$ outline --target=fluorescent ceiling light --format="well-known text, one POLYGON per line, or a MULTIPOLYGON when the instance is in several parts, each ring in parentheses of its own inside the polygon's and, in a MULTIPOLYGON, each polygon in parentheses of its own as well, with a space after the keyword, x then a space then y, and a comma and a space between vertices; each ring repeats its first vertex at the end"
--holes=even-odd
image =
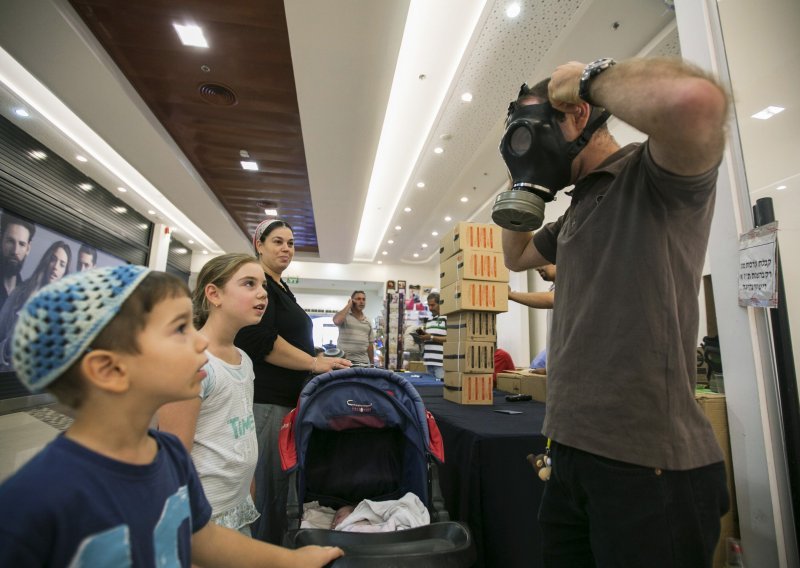
POLYGON ((118 190, 119 191, 123 193, 127 192, 127 189, 125 187, 121 187, 121 186, 117 188, 118 190))
POLYGON ((439 235, 438 231, 432 231, 431 235, 433 236, 437 236, 439 235))
POLYGON ((89 190, 93 189, 93 188, 92 184, 86 183, 82 183, 78 185, 79 188, 85 191, 89 191, 89 190))
POLYGON ((464 196, 460 198, 460 201, 463 203, 465 203, 469 201, 468 197, 464 196))
POLYGON ((428 246, 428 244, 426 243, 422 243, 421 247, 423 248, 427 248, 428 246))
POLYGON ((264 211, 265 215, 270 216, 277 216, 278 214, 277 209, 264 209, 264 211))
POLYGON ((420 257, 419 256, 419 254, 417 253, 413 253, 413 257, 416 258, 420 257))
POLYGON ((394 227, 396 231, 400 231, 402 230, 402 226, 398 225, 394 227))
POLYGON ((82 163, 88 162, 88 159, 85 157, 81 155, 76 155, 76 159, 80 162, 84 162, 82 163))
POLYGON ((412 211, 413 210, 409 207, 405 207, 403 211, 408 213, 412 211))
POLYGON ((156 213, 156 211, 151 209, 152 210, 148 210, 148 214, 153 215, 157 214, 156 213))
POLYGON ((423 188, 425 187, 425 183, 423 182, 419 182, 416 184, 418 188, 423 188))
POLYGON ((762 120, 766 120, 776 115, 785 110, 783 107, 775 106, 769 106, 755 114, 752 115, 752 118, 754 118, 762 120))
POLYGON ((47 154, 45 152, 37 150, 36 150, 29 152, 29 154, 28 154, 31 158, 39 160, 43 160, 47 158, 47 154))
POLYGON ((449 222, 453 219, 449 216, 445 216, 444 219, 444 221, 449 222))
POLYGON ((21 117, 28 117, 30 116, 27 110, 23 108, 18 108, 14 110, 15 114, 21 117))
POLYGON ((776 190, 783 190, 787 188, 787 186, 785 185, 781 185, 776 187, 776 190))
POLYGON ((175 249, 175 252, 179 254, 185 254, 189 251, 185 248, 181 248, 183 247, 175 249))
POLYGON ((437 147, 433 150, 435 154, 440 154, 444 152, 444 149, 441 147, 437 147))
POLYGON ((258 166, 256 162, 254 161, 246 161, 244 160, 239 163, 241 163, 241 167, 245 170, 252 171, 258 171, 258 166))
POLYGON ((395 241, 391 239, 386 242, 391 245, 392 243, 393 245, 395 241))
POLYGON ((127 212, 127 208, 122 206, 117 206, 112 208, 112 210, 116 212, 121 214, 127 212))
POLYGON ((208 44, 203 34, 202 28, 196 25, 182 25, 174 23, 173 25, 183 45, 207 48, 208 44))
POLYGON ((208 250, 202 250, 202 254, 206 255, 210 254, 208 252, 208 250))

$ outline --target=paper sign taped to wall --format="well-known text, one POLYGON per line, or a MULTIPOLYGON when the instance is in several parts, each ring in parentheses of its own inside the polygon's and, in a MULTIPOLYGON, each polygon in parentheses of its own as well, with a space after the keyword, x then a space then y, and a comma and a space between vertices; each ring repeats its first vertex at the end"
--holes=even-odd
POLYGON ((775 308, 778 304, 777 269, 776 257, 778 222, 774 222, 755 228, 741 236, 739 245, 740 261, 738 293, 739 305, 745 307, 775 308))

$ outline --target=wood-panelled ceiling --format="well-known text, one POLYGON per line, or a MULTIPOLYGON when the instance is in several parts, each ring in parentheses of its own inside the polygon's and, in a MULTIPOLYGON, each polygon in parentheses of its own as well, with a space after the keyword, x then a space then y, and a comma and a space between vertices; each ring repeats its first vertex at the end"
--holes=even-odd
POLYGON ((280 217, 292 224, 298 252, 318 253, 318 249, 283 0, 137 0, 70 0, 73 7, 248 238, 258 223, 265 218, 264 208, 277 209, 280 217), (201 25, 209 48, 185 46, 181 43, 172 23, 201 25), (245 171, 239 162, 244 159, 256 161, 259 171, 245 171))

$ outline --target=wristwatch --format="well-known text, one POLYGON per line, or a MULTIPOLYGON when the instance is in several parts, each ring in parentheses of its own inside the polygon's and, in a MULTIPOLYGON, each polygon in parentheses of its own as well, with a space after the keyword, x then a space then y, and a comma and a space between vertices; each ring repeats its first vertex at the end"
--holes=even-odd
POLYGON ((589 91, 592 80, 598 75, 617 63, 613 58, 601 58, 589 63, 584 69, 580 78, 578 94, 581 99, 593 106, 595 106, 594 102, 591 100, 589 91))

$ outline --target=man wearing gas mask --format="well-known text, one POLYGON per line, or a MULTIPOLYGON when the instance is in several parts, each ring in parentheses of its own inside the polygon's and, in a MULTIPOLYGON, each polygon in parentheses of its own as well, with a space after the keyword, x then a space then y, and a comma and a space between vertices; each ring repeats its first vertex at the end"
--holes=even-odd
POLYGON ((727 102, 726 92, 700 70, 674 59, 635 59, 617 63, 605 58, 586 65, 575 61, 556 68, 550 80, 522 90, 511 106, 501 150, 513 179, 513 189, 498 196, 493 217, 503 228, 504 259, 509 269, 517 271, 557 262, 559 284, 548 352, 547 412, 542 432, 551 440, 551 468, 539 512, 546 566, 664 566, 711 566, 720 528, 720 517, 729 507, 722 452, 694 397, 699 287, 712 216, 718 166, 724 149, 727 102), (650 136, 644 143, 620 147, 604 126, 605 110, 650 136), (545 203, 572 183, 571 204, 563 216, 532 234, 541 225, 545 203))

